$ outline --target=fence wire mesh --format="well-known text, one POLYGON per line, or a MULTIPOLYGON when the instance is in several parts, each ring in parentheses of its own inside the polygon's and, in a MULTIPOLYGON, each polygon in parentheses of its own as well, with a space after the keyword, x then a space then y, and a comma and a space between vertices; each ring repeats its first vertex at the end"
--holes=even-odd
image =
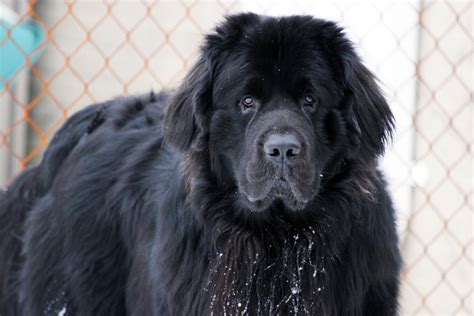
POLYGON ((0 78, 3 84, 0 88, 0 184, 7 184, 20 171, 37 160, 55 131, 72 113, 85 106, 118 95, 138 93, 176 86, 195 58, 202 35, 227 14, 247 10, 270 14, 291 13, 306 13, 338 21, 348 28, 348 34, 355 42, 370 68, 380 77, 399 123, 393 147, 383 164, 389 176, 392 192, 400 209, 399 228, 405 265, 402 277, 401 311, 403 315, 472 315, 474 258, 472 178, 473 32, 473 4, 469 1, 318 1, 175 0, 76 0, 53 0, 49 1, 10 2, 18 14, 8 25, 0 23, 0 29, 6 34, 0 40, 0 49, 10 41, 26 61, 11 77, 0 78), (47 36, 33 51, 26 51, 14 36, 16 28, 31 20, 35 21, 47 36), (42 57, 35 63, 33 56, 40 53, 42 57))

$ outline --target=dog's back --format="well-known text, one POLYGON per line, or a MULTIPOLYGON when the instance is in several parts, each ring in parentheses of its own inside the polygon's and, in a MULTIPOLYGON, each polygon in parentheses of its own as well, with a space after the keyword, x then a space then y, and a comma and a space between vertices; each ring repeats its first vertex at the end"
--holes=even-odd
POLYGON ((124 98, 90 106, 72 116, 67 121, 55 135, 49 145, 40 164, 23 172, 7 187, 0 191, 0 315, 5 316, 21 314, 18 299, 18 283, 23 262, 22 257, 24 226, 30 212, 42 197, 48 193, 64 163, 85 135, 93 134, 107 119, 113 119, 118 124, 128 125, 133 124, 142 124, 142 121, 147 119, 146 115, 142 114, 144 105, 155 101, 162 103, 165 95, 152 93, 145 96, 124 98))
POLYGON ((25 219, 28 213, 34 206, 37 200, 46 194, 63 162, 79 141, 81 137, 93 129, 95 124, 99 124, 102 114, 100 106, 93 106, 85 109, 72 116, 60 130, 56 133, 49 146, 40 165, 33 167, 20 174, 10 186, 0 192, 0 236, 0 315, 19 315, 15 302, 17 277, 21 264, 21 255, 23 228, 25 219))

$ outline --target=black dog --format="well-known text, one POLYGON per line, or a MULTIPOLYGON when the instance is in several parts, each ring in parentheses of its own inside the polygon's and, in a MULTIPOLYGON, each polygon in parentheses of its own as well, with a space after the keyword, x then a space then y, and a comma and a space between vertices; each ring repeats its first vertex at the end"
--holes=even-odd
POLYGON ((372 75, 362 64, 342 30, 333 23, 304 16, 276 18, 243 14, 230 17, 206 38, 200 57, 177 91, 115 100, 87 108, 71 117, 53 139, 40 165, 24 172, 0 196, 0 311, 1 315, 254 315, 396 315, 400 261, 392 204, 376 164, 393 127, 392 115, 372 75))

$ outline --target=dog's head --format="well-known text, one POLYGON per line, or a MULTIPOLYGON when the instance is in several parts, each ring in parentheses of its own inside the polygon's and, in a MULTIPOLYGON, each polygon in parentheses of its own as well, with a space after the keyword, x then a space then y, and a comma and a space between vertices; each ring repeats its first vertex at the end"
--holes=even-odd
POLYGON ((239 198, 243 204, 252 210, 263 210, 278 200, 291 210, 303 209, 318 193, 321 180, 328 168, 343 159, 371 163, 383 150, 392 128, 392 114, 372 75, 362 63, 341 29, 333 23, 306 16, 296 16, 277 18, 259 16, 254 14, 242 14, 229 17, 206 38, 200 57, 175 94, 168 107, 164 124, 165 140, 185 152, 201 152, 207 155, 211 171, 218 179, 238 187, 239 198))

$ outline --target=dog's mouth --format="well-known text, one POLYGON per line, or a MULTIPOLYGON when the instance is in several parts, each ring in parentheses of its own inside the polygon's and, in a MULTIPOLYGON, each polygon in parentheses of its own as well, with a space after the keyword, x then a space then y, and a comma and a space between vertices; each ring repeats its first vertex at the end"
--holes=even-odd
POLYGON ((247 188, 241 187, 240 191, 246 205, 253 211, 262 211, 269 208, 272 204, 281 202, 287 208, 293 211, 296 211, 304 209, 308 203, 314 196, 314 190, 304 190, 312 193, 308 194, 303 194, 297 184, 283 177, 278 176, 271 180, 268 180, 262 183, 258 183, 261 190, 253 190, 253 192, 247 188))

